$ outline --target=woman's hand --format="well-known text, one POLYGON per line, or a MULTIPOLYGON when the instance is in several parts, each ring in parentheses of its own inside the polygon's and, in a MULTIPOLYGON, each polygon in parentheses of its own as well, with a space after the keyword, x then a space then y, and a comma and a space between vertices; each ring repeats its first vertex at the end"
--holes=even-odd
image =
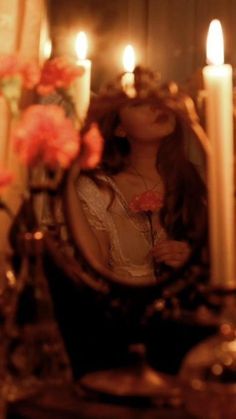
POLYGON ((188 243, 184 241, 168 240, 163 240, 156 245, 153 249, 152 252, 154 259, 158 262, 163 262, 167 265, 173 268, 177 269, 182 267, 188 260, 191 254, 191 249, 188 243))

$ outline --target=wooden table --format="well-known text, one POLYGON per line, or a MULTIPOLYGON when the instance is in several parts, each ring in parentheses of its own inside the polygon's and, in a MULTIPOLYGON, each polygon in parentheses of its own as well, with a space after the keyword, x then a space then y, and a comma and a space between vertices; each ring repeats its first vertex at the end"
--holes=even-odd
POLYGON ((191 415, 187 413, 183 407, 160 407, 154 404, 149 406, 139 405, 128 406, 124 405, 105 402, 97 400, 86 394, 79 387, 72 387, 49 388, 42 393, 31 399, 26 401, 22 401, 10 406, 9 411, 8 419, 194 419, 191 415))

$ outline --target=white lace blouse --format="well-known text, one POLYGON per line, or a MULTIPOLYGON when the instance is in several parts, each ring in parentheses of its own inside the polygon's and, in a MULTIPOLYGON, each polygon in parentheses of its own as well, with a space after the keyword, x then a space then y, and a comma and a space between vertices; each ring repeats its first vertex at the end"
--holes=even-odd
MULTIPOLYGON (((109 251, 109 267, 115 274, 133 278, 142 277, 154 278, 153 263, 151 252, 152 244, 150 226, 147 216, 142 213, 134 213, 129 209, 129 205, 113 180, 110 176, 99 175, 99 179, 103 180, 112 190, 114 194, 114 198, 112 198, 109 188, 102 188, 96 184, 94 180, 85 175, 81 175, 78 182, 78 194, 88 221, 92 229, 105 231, 108 234, 110 246, 109 251)), ((162 238, 165 237, 165 231, 160 227, 156 234, 156 242, 162 238)))

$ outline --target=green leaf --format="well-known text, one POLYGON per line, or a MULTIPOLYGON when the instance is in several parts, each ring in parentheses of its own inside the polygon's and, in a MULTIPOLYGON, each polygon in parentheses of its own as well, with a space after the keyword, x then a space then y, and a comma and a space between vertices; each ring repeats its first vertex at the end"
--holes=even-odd
POLYGON ((2 94, 8 102, 10 107, 11 112, 13 116, 17 116, 19 112, 19 102, 21 98, 22 88, 22 80, 20 76, 15 76, 13 77, 8 77, 1 80, 0 81, 0 90, 2 94))

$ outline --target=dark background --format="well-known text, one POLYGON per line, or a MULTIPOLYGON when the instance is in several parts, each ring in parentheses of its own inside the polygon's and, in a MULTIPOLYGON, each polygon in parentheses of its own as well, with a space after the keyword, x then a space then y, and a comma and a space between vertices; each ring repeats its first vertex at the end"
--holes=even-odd
POLYGON ((161 72, 163 80, 175 80, 179 82, 184 81, 205 64, 205 47, 207 33, 210 21, 214 18, 220 18, 224 32, 226 61, 236 65, 236 53, 234 43, 236 36, 236 0, 94 0, 48 0, 48 6, 54 55, 68 54, 74 55, 74 40, 78 31, 83 30, 87 33, 90 42, 89 55, 93 62, 92 81, 92 88, 96 91, 101 84, 115 76, 117 72, 122 71, 122 55, 124 46, 129 43, 134 44, 138 63, 148 66, 161 72))

